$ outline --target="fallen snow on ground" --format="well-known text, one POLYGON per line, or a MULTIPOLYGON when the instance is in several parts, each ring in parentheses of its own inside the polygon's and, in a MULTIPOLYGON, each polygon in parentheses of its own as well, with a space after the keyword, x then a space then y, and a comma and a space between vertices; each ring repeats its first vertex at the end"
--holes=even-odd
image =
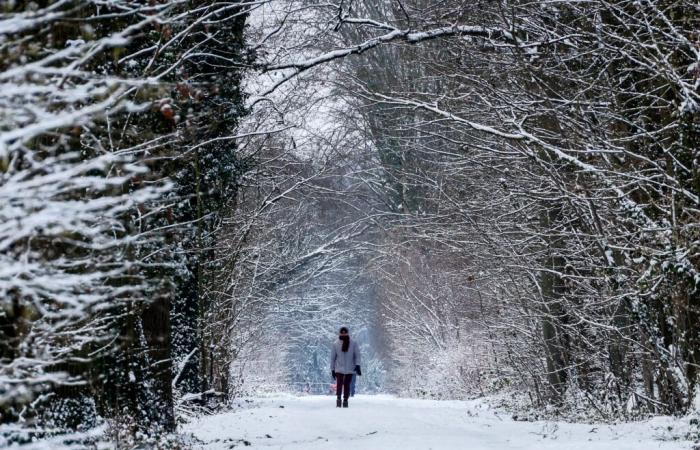
POLYGON ((357 396, 350 399, 350 409, 335 408, 335 398, 330 396, 315 396, 297 397, 285 395, 243 401, 235 411, 200 418, 186 425, 184 431, 194 436, 195 448, 218 450, 238 448, 263 449, 283 449, 420 450, 511 450, 618 450, 691 449, 691 442, 660 440, 668 435, 669 427, 675 427, 680 423, 670 418, 656 418, 651 421, 613 425, 594 425, 557 422, 515 422, 506 413, 495 411, 482 401, 442 401, 403 399, 387 396, 357 396))

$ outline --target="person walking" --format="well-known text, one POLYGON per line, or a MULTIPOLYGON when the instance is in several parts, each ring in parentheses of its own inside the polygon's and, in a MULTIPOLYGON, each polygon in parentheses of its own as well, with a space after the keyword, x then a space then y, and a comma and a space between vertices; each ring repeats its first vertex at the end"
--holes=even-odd
POLYGON ((354 374, 361 375, 361 357, 359 347, 356 341, 350 339, 348 327, 341 327, 339 333, 339 339, 332 345, 331 360, 331 373, 333 377, 337 381, 336 388, 336 395, 337 397, 336 406, 341 408, 341 394, 343 398, 342 403, 342 407, 347 408, 350 394, 350 385, 354 374))

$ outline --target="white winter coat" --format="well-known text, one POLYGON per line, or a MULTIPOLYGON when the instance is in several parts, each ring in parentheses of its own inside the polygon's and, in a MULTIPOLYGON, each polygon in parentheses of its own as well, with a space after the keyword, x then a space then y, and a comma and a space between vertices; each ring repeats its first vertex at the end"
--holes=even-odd
POLYGON ((355 340, 350 339, 348 350, 347 352, 342 352, 342 346, 343 342, 339 339, 332 345, 331 360, 331 370, 333 370, 337 373, 346 374, 354 374, 356 365, 361 365, 361 359, 359 346, 355 340))

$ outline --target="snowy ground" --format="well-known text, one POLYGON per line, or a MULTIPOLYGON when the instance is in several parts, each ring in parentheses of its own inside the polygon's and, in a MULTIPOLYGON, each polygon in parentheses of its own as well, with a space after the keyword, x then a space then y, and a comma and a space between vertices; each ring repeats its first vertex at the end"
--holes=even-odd
POLYGON ((592 425, 555 422, 516 422, 504 413, 495 412, 482 402, 437 401, 400 399, 388 396, 357 396, 351 399, 349 409, 335 409, 335 399, 330 396, 316 396, 298 397, 279 395, 266 398, 258 398, 234 411, 199 419, 187 424, 184 431, 193 434, 197 441, 195 448, 218 450, 237 448, 264 449, 290 449, 411 450, 446 449, 475 450, 554 450, 622 450, 689 449, 693 446, 687 441, 659 440, 669 436, 669 427, 675 427, 680 423, 669 418, 657 418, 650 422, 615 425, 592 425))

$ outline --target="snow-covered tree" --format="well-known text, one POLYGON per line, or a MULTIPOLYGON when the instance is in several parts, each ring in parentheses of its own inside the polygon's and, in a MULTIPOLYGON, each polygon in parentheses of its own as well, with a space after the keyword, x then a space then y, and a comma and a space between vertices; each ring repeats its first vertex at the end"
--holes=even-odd
MULTIPOLYGON (((384 178, 383 188, 395 215, 394 226, 402 240, 427 241, 429 253, 445 248, 463 252, 474 267, 463 278, 484 273, 477 286, 499 287, 486 292, 491 311, 507 311, 500 320, 484 317, 494 331, 490 338, 518 344, 519 361, 514 360, 508 343, 498 361, 521 375, 520 380, 540 403, 582 402, 606 415, 626 409, 677 412, 689 407, 696 383, 697 323, 697 176, 697 34, 693 32, 698 10, 692 3, 565 2, 544 6, 518 2, 495 4, 417 1, 403 2, 360 2, 316 5, 305 9, 292 2, 277 17, 280 25, 266 39, 264 70, 277 76, 265 95, 329 66, 348 75, 339 82, 364 115, 368 139, 376 147, 384 178), (309 25, 303 35, 293 33, 302 19, 309 25)), ((409 294, 404 296, 405 307, 412 308, 409 294)), ((414 301, 430 304, 426 294, 414 301)))

